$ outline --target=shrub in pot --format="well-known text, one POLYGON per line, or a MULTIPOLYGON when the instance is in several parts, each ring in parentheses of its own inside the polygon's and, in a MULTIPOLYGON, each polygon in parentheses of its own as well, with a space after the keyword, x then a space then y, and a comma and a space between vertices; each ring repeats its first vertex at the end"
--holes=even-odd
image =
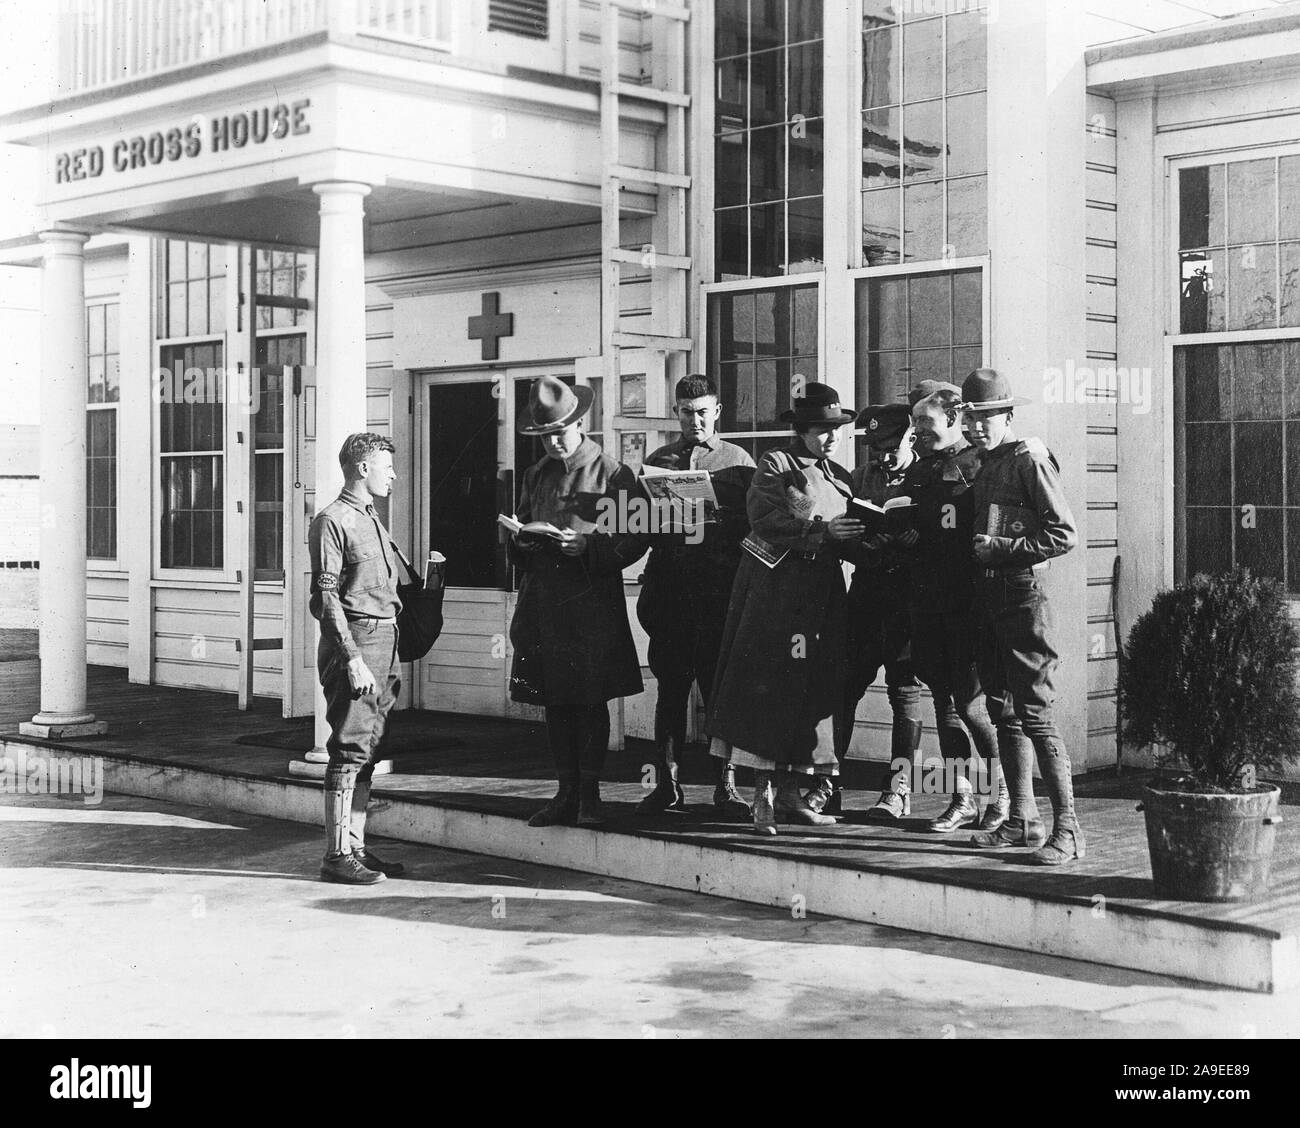
POLYGON ((1297 755, 1300 697, 1297 687, 1297 648, 1300 638, 1280 584, 1239 568, 1219 576, 1198 575, 1185 585, 1160 593, 1129 633, 1123 661, 1122 701, 1125 739, 1139 746, 1155 745, 1162 766, 1179 766, 1186 774, 1148 786, 1143 804, 1155 890, 1162 897, 1225 902, 1248 898, 1265 890, 1278 817, 1279 787, 1256 784, 1257 770, 1275 771, 1297 755))

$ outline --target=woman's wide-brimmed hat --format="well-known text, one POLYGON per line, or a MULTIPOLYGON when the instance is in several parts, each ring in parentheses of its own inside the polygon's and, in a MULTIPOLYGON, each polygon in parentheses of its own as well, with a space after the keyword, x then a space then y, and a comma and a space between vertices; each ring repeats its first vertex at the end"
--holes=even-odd
POLYGON ((969 410, 987 412, 1004 410, 1031 403, 1028 399, 1013 396, 1010 381, 993 369, 983 368, 972 371, 964 380, 961 390, 964 407, 969 410))
POLYGON ((805 385, 803 397, 796 397, 793 401, 793 408, 782 413, 780 417, 782 421, 799 425, 828 424, 838 425, 854 422, 855 412, 841 407, 838 394, 831 386, 811 381, 805 385))
POLYGON ((594 399, 594 390, 588 386, 571 387, 555 377, 543 376, 535 381, 530 388, 527 418, 520 421, 517 429, 519 433, 529 435, 543 435, 560 431, 584 415, 590 408, 594 399))

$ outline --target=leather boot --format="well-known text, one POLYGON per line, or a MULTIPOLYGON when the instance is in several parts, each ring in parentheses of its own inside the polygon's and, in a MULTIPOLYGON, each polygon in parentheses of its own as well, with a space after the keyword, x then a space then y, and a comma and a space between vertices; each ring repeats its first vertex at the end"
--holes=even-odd
POLYGON ((810 809, 819 814, 837 816, 842 814, 842 789, 837 786, 833 777, 820 775, 815 777, 815 786, 804 795, 805 801, 810 809))
POLYGON ((370 778, 362 778, 365 774, 364 768, 354 788, 350 820, 350 833, 351 851, 366 869, 381 873, 388 877, 396 877, 404 872, 404 864, 384 861, 368 848, 365 841, 366 815, 371 788, 370 778))
POLYGON ((967 791, 960 791, 954 794, 945 811, 939 816, 930 820, 928 824, 928 830, 933 833, 948 833, 980 823, 980 809, 973 795, 967 791))
POLYGON ((576 726, 570 710, 547 707, 547 737, 555 768, 558 787, 556 794, 545 806, 528 820, 529 827, 543 827, 555 825, 575 825, 578 811, 577 783, 579 770, 576 726))
MULTIPOLYGON (((1010 812, 1010 795, 1005 779, 1000 776, 998 790, 995 798, 986 805, 984 813, 979 824, 979 831, 991 832, 996 830, 1004 823, 1010 812)), ((991 761, 990 766, 991 770, 996 761, 991 761)))
POLYGON ((996 831, 975 833, 970 840, 971 845, 983 849, 1001 849, 1025 847, 1034 848, 1042 846, 1046 839, 1046 831, 1044 823, 1038 819, 1026 819, 1010 815, 996 831))
POLYGON ((354 885, 372 885, 386 879, 384 874, 366 868, 351 852, 350 831, 350 816, 353 800, 356 772, 332 768, 328 769, 324 794, 324 808, 327 849, 320 868, 320 878, 327 882, 354 885))
POLYGON ((578 793, 578 809, 576 821, 578 826, 591 827, 603 825, 605 821, 605 815, 599 792, 599 776, 584 772, 579 782, 578 793))
POLYGON ((766 772, 755 772, 755 790, 752 811, 754 833, 763 836, 775 836, 777 832, 774 804, 774 798, 771 774, 766 772))
POLYGON ((798 773, 784 772, 780 778, 774 803, 774 809, 779 821, 812 826, 827 826, 834 825, 836 821, 833 817, 820 814, 809 806, 799 791, 798 773))
POLYGON ((748 821, 751 817, 751 808, 738 793, 735 783, 735 770, 733 765, 728 762, 723 765, 713 796, 713 804, 720 817, 729 821, 748 821))
POLYGON ((652 815, 666 811, 684 809, 684 795, 679 783, 677 756, 678 750, 670 737, 663 742, 657 751, 657 758, 655 762, 656 786, 640 800, 635 809, 637 814, 652 815))
POLYGON ((1032 855, 1030 860, 1035 864, 1045 866, 1059 866, 1086 857, 1086 841, 1075 816, 1068 815, 1057 817, 1051 834, 1044 845, 1032 855))

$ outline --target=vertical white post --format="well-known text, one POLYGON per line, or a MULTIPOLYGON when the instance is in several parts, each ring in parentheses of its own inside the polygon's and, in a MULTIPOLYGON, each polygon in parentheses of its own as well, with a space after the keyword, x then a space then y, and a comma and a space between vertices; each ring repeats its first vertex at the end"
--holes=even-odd
MULTIPOLYGON (((320 234, 318 268, 316 442, 315 498, 318 510, 334 499, 342 488, 343 480, 337 457, 346 435, 366 429, 366 373, 363 202, 371 186, 354 182, 328 182, 312 186, 320 199, 320 234)), ((323 693, 318 684, 315 693, 315 752, 323 750, 329 733, 323 693)))
POLYGON ((84 247, 87 235, 65 231, 46 231, 39 236, 43 246, 41 333, 42 377, 40 439, 41 563, 39 585, 41 690, 40 710, 31 722, 20 725, 22 734, 55 739, 106 732, 106 726, 87 709, 86 680, 86 405, 84 247))

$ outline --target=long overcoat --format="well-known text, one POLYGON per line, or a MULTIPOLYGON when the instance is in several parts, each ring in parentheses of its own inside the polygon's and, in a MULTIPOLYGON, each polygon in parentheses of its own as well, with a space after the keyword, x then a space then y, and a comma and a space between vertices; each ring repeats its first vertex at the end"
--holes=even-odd
POLYGON ((510 686, 511 700, 534 705, 596 704, 642 692, 640 666, 628 620, 622 572, 648 550, 647 537, 619 532, 629 499, 640 495, 633 472, 606 454, 591 440, 585 437, 575 453, 564 460, 546 457, 525 471, 516 516, 522 522, 541 521, 586 534, 588 544, 582 556, 568 557, 548 538, 536 552, 525 552, 512 537, 509 558, 523 573, 509 635, 514 651, 510 686))
POLYGON ((853 489, 848 473, 835 462, 810 456, 797 437, 788 447, 763 454, 746 498, 753 535, 773 554, 789 551, 772 569, 749 552, 744 553, 731 594, 708 723, 709 736, 757 756, 792 765, 810 765, 820 745, 823 761, 832 744, 831 721, 841 704, 846 654, 846 595, 841 560, 857 560, 862 549, 858 542, 838 542, 827 535, 826 522, 845 513, 853 489))

